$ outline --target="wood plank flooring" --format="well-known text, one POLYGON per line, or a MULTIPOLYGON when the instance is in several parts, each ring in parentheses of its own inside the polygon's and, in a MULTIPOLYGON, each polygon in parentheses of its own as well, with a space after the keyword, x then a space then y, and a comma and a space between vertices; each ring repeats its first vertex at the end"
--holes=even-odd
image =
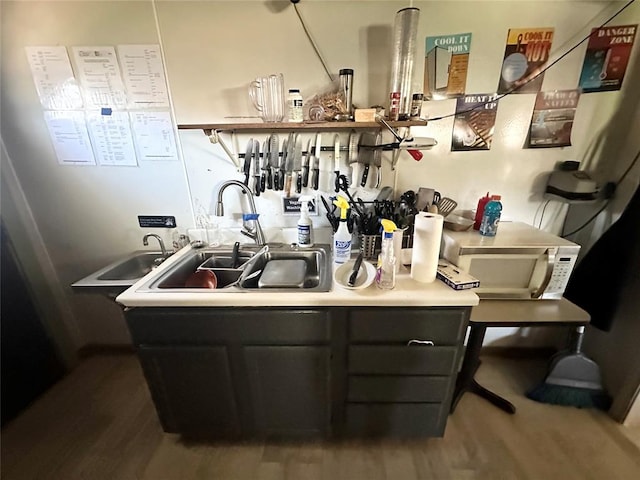
POLYGON ((539 404, 526 399, 521 393, 543 377, 545 362, 539 360, 486 357, 476 377, 480 382, 513 402, 518 409, 516 415, 508 415, 473 394, 466 394, 449 420, 444 438, 406 441, 368 441, 264 443, 189 443, 179 436, 162 433, 138 363, 133 355, 104 355, 90 358, 2 430, 1 479, 6 480, 25 480, 29 479, 64 480, 174 480, 209 479, 219 480, 441 480, 523 480, 628 480, 640 479, 640 447, 632 441, 639 438, 638 431, 615 423, 604 412, 539 404))

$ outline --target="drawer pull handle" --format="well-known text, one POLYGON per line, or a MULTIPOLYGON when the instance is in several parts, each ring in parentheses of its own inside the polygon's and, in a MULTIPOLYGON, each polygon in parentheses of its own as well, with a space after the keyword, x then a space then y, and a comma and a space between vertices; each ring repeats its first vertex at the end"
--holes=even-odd
POLYGON ((417 345, 420 346, 433 346, 435 345, 433 341, 427 340, 421 340, 413 339, 407 342, 407 346, 417 345))

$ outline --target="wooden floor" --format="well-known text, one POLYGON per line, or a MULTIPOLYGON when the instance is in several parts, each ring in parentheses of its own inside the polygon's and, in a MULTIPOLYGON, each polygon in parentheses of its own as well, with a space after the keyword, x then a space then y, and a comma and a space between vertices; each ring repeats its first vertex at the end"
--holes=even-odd
POLYGON ((542 361, 486 357, 477 377, 480 382, 511 400, 518 408, 516 415, 508 415, 473 394, 466 394, 449 420, 444 438, 409 441, 320 442, 267 444, 260 443, 188 444, 176 435, 164 434, 159 425, 138 363, 133 355, 97 356, 88 359, 2 431, 2 480, 42 479, 91 480, 143 479, 148 480, 180 479, 262 480, 275 479, 302 480, 452 479, 611 480, 640 479, 640 448, 632 441, 639 438, 638 429, 630 430, 614 422, 604 412, 539 404, 527 399, 520 393, 543 377, 545 365, 542 361))

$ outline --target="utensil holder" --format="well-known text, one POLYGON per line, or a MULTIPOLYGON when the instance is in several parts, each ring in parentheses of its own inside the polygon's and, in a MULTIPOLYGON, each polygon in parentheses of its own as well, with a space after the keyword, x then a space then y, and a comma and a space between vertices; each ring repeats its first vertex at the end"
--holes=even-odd
POLYGON ((368 235, 362 234, 359 236, 360 244, 360 249, 363 253, 363 257, 366 259, 376 259, 381 248, 381 240, 380 235, 368 235))

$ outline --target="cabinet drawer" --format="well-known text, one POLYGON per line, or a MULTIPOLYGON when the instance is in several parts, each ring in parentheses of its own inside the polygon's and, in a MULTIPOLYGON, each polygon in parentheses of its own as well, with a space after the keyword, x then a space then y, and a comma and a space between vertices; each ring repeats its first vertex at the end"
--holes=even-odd
POLYGON ((380 346, 361 345, 349 347, 348 370, 350 374, 379 374, 402 375, 448 375, 453 374, 456 356, 456 347, 418 346, 380 346))
POLYGON ((462 336, 470 314, 470 308, 434 308, 426 309, 404 308, 387 309, 375 308, 367 308, 354 311, 350 314, 349 330, 350 342, 369 343, 380 342, 385 343, 400 342, 405 343, 411 339, 430 340, 437 345, 456 345, 462 336))
POLYGON ((348 401, 355 402, 442 402, 446 396, 452 377, 440 376, 350 376, 348 382, 348 401))
POLYGON ((388 436, 405 437, 428 436, 442 436, 444 432, 446 413, 441 404, 432 404, 409 403, 405 404, 348 404, 346 408, 346 420, 345 431, 348 436, 388 436))
POLYGON ((203 344, 241 342, 254 345, 305 344, 327 343, 330 338, 330 330, 327 312, 323 310, 279 309, 272 310, 245 308, 225 309, 203 308, 136 308, 126 311, 125 316, 135 344, 203 344))

